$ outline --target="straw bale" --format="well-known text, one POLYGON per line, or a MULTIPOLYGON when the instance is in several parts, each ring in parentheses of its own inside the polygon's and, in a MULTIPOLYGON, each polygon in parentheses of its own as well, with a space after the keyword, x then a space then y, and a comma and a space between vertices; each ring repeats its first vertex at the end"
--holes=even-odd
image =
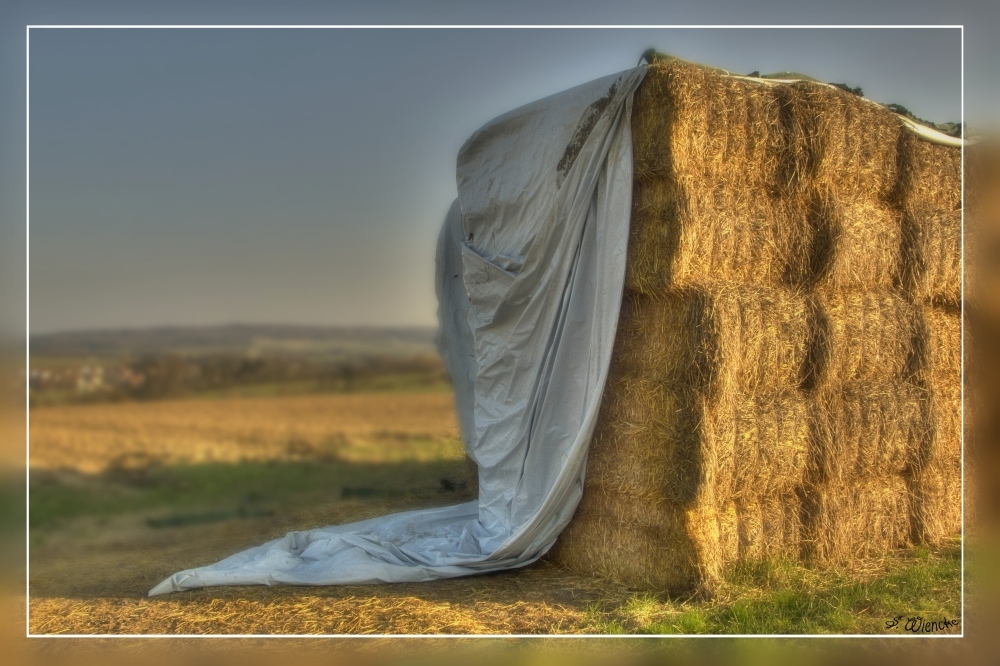
POLYGON ((710 578, 704 587, 709 587, 720 578, 728 566, 739 561, 759 561, 775 558, 798 558, 801 546, 802 530, 800 514, 801 503, 795 493, 780 493, 742 500, 729 501, 719 506, 706 501, 694 511, 688 512, 688 533, 694 542, 702 574, 710 578))
POLYGON ((756 185, 773 188, 778 184, 781 171, 780 159, 785 154, 781 96, 775 86, 724 76, 694 64, 672 60, 651 65, 634 98, 632 124, 633 146, 633 168, 636 179, 640 181, 667 176, 687 175, 719 183, 756 185))
POLYGON ((901 135, 905 133, 901 121, 894 113, 859 96, 828 85, 804 81, 783 86, 781 90, 786 108, 788 140, 784 144, 786 150, 784 184, 787 191, 798 191, 812 184, 830 187, 842 197, 878 199, 888 196, 896 186, 898 170, 898 146, 901 135))
MULTIPOLYGON (((577 510, 578 514, 592 514, 614 519, 618 523, 635 527, 650 528, 668 528, 682 531, 686 530, 686 508, 671 500, 661 493, 649 493, 644 495, 630 496, 633 501, 621 502, 623 496, 619 487, 593 475, 589 475, 585 482, 586 492, 577 510)), ((699 498, 698 504, 713 503, 710 494, 705 494, 699 498)))
POLYGON ((702 422, 702 439, 708 452, 706 456, 706 480, 714 472, 715 493, 720 502, 728 498, 744 499, 782 492, 789 492, 802 483, 807 463, 810 432, 807 402, 800 392, 794 390, 759 394, 723 400, 707 409, 702 422))
POLYGON ((929 402, 931 430, 922 441, 920 454, 915 462, 916 467, 931 466, 937 463, 952 463, 961 458, 962 427, 962 345, 961 312, 955 309, 928 306, 920 308, 922 328, 919 335, 921 359, 914 378, 926 387, 929 402))
MULTIPOLYGON (((962 475, 961 458, 953 460, 935 460, 934 463, 918 471, 909 482, 911 498, 911 519, 914 539, 921 543, 936 544, 946 537, 960 533, 962 526, 962 475)), ((966 476, 967 482, 973 475, 966 476)))
POLYGON ((830 483, 806 488, 803 500, 803 555, 816 563, 847 564, 858 560, 882 555, 895 548, 911 544, 910 501, 907 485, 901 476, 889 476, 856 483, 830 483))
POLYGON ((590 450, 581 505, 551 552, 558 562, 639 586, 674 591, 711 587, 731 562, 789 556, 830 563, 848 563, 917 541, 934 542, 958 529, 961 474, 961 177, 960 151, 915 138, 892 112, 850 93, 817 83, 772 84, 738 78, 682 61, 656 61, 636 93, 632 117, 634 189, 624 297, 609 378, 590 450))
POLYGON ((584 497, 570 525, 551 551, 550 558, 570 568, 598 573, 634 585, 674 591, 689 591, 693 586, 708 591, 721 579, 725 567, 739 560, 797 556, 801 541, 800 502, 794 494, 775 495, 743 502, 731 501, 720 507, 707 495, 693 507, 685 509, 673 503, 653 500, 622 502, 621 496, 600 486, 588 484, 584 497))
POLYGON ((599 479, 603 487, 615 490, 623 501, 652 501, 666 497, 693 499, 698 483, 703 453, 696 445, 698 414, 695 405, 698 396, 692 391, 672 391, 662 383, 626 376, 608 379, 597 425, 589 448, 586 477, 588 484, 599 479))
POLYGON ((711 349, 716 328, 711 317, 711 298, 705 290, 685 289, 666 293, 662 299, 654 300, 643 295, 626 292, 622 300, 612 359, 613 372, 673 384, 701 387, 709 384, 711 349))
POLYGON ((892 197, 901 203, 903 207, 940 212, 960 211, 962 204, 962 148, 933 143, 907 131, 900 134, 897 142, 898 168, 898 178, 892 197))
MULTIPOLYGON (((631 530, 634 538, 668 537, 674 540, 678 553, 670 557, 659 554, 657 582, 669 588, 696 580, 704 590, 720 578, 723 567, 737 555, 738 529, 734 502, 729 502, 729 512, 718 512, 711 489, 706 489, 692 506, 685 507, 662 497, 631 498, 625 503, 617 489, 604 486, 598 481, 586 483, 584 496, 571 524, 575 526, 588 525, 595 529, 610 524, 631 530), (723 550, 723 543, 728 547, 728 552, 723 550)), ((587 539, 583 549, 592 557, 597 556, 600 550, 607 547, 603 539, 587 539)), ((558 548, 553 557, 573 568, 576 559, 571 554, 568 560, 558 548)), ((602 557, 613 561, 621 557, 621 553, 604 553, 602 557)), ((641 553, 656 550, 654 544, 635 548, 641 553)), ((627 582, 634 582, 637 577, 633 573, 627 582)), ((630 543, 626 554, 636 545, 630 543)))
POLYGON ((900 474, 918 464, 931 432, 929 391, 919 386, 903 382, 883 384, 849 384, 833 387, 824 387, 816 392, 810 405, 812 418, 809 457, 809 478, 814 482, 845 485, 852 485, 866 480, 874 482, 889 475, 900 474))
MULTIPOLYGON (((814 188, 799 196, 778 198, 759 190, 736 190, 714 185, 659 180, 635 186, 626 275, 626 289, 656 298, 672 288, 722 281, 769 286, 796 285, 834 289, 892 290, 901 280, 904 245, 911 262, 919 260, 910 271, 914 279, 935 280, 948 273, 953 229, 948 227, 904 236, 904 217, 899 209, 872 199, 839 197, 831 188, 814 188)), ((913 218, 909 218, 907 229, 915 228, 913 218)))
POLYGON ((796 237, 801 246, 790 254, 787 279, 788 283, 830 290, 840 289, 888 291, 894 288, 899 281, 902 246, 903 216, 898 209, 871 198, 847 197, 829 187, 816 187, 803 194, 807 213, 805 231, 796 237))
POLYGON ((734 502, 736 520, 738 549, 735 557, 727 561, 737 561, 760 560, 784 557, 797 557, 801 546, 802 530, 800 511, 800 500, 793 492, 734 502))
POLYGON ((622 523, 604 515, 578 510, 572 521, 562 533, 550 552, 550 559, 571 569, 603 576, 639 588, 673 592, 686 592, 703 584, 705 578, 694 543, 680 528, 680 524, 661 527, 641 527, 622 523))
POLYGON ((901 271, 901 281, 903 288, 917 300, 939 304, 958 304, 962 298, 962 210, 937 210, 932 208, 909 205, 903 218, 903 233, 901 271))
MULTIPOLYGON (((747 552, 750 542, 747 538, 741 543, 739 531, 741 513, 737 508, 736 501, 730 501, 721 506, 716 507, 714 514, 719 536, 717 543, 702 540, 709 545, 701 549, 703 553, 711 546, 716 546, 717 560, 715 567, 721 571, 725 564, 737 561, 741 554, 747 552)), ((783 535, 793 530, 782 528, 783 535)))
POLYGON ((661 497, 690 507, 709 488, 716 503, 734 498, 789 491, 802 481, 806 465, 810 434, 807 401, 796 389, 729 397, 715 402, 694 390, 670 387, 663 383, 629 377, 610 380, 596 432, 590 446, 587 477, 621 498, 651 500, 661 497))
POLYGON ((800 198, 777 198, 758 188, 733 188, 716 181, 694 179, 659 180, 635 184, 626 273, 626 289, 657 298, 670 289, 709 282, 724 281, 772 286, 787 283, 791 265, 808 245, 809 221, 804 203, 800 198))
MULTIPOLYGON (((962 398, 960 381, 949 383, 934 384, 929 391, 929 405, 933 429, 931 433, 924 441, 919 458, 916 462, 916 466, 932 465, 937 462, 948 463, 961 459, 963 426, 962 411, 962 398)), ((971 421, 968 412, 965 417, 971 421)))
POLYGON ((923 307, 920 312, 925 329, 921 331, 927 356, 927 364, 928 380, 936 387, 952 387, 957 390, 961 381, 962 359, 962 329, 961 312, 956 309, 941 307, 923 307))
POLYGON ((614 351, 615 364, 620 372, 672 384, 698 388, 712 395, 769 388, 797 386, 801 382, 812 329, 806 296, 793 290, 721 283, 710 288, 692 288, 667 292, 657 300, 634 294, 627 294, 623 301, 614 351))
POLYGON ((577 514, 583 521, 599 517, 623 526, 672 532, 692 541, 700 562, 707 572, 720 573, 725 565, 740 559, 759 559, 796 553, 801 538, 800 503, 795 493, 776 494, 742 500, 730 500, 720 505, 710 490, 700 494, 693 506, 684 507, 663 498, 622 502, 620 493, 597 482, 587 483, 585 499, 581 501, 577 514))
MULTIPOLYGON (((916 299, 936 303, 957 304, 962 298, 962 153, 960 148, 931 143, 907 132, 899 140, 899 179, 892 197, 903 211, 902 284, 916 299)), ((973 168, 972 182, 977 183, 978 169, 973 168)))
POLYGON ((762 498, 760 502, 762 509, 762 519, 766 533, 778 534, 778 526, 782 527, 780 542, 775 540, 765 552, 765 556, 770 557, 775 555, 792 557, 800 555, 801 543, 803 537, 802 516, 802 504, 797 488, 795 492, 785 493, 762 498))
POLYGON ((772 191, 795 191, 813 182, 828 184, 846 193, 885 196, 895 188, 899 162, 897 152, 903 130, 901 121, 890 111, 858 96, 820 83, 802 82, 786 85, 733 77, 690 63, 671 60, 652 64, 634 99, 632 124, 634 174, 641 181, 667 176, 692 176, 728 185, 757 186, 772 191))
POLYGON ((913 371, 914 355, 919 353, 918 337, 922 330, 919 309, 907 300, 890 293, 846 291, 816 292, 811 301, 815 310, 811 322, 813 328, 809 363, 813 365, 804 374, 815 379, 814 384, 839 385, 850 382, 888 382, 902 379, 913 371))

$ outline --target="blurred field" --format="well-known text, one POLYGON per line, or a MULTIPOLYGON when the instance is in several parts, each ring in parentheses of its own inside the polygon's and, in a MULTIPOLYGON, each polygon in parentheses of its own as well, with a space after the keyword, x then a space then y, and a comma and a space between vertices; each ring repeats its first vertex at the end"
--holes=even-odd
POLYGON ((417 393, 380 393, 175 400, 87 405, 70 405, 33 410, 31 421, 31 469, 46 470, 63 469, 96 474, 112 468, 139 469, 155 465, 322 459, 380 463, 419 460, 461 459, 463 455, 450 392, 421 392, 417 393))
POLYGON ((286 587, 213 588, 149 599, 144 594, 161 579, 179 569, 206 564, 292 530, 347 522, 414 507, 449 504, 472 499, 450 394, 444 391, 394 391, 378 393, 213 398, 50 406, 31 410, 31 632, 36 633, 353 633, 744 633, 880 632, 896 614, 919 614, 933 619, 960 617, 958 545, 901 553, 863 571, 812 571, 793 563, 773 562, 731 570, 722 591, 714 599, 683 599, 638 594, 608 581, 573 573, 545 561, 518 571, 434 583, 314 588, 286 587))

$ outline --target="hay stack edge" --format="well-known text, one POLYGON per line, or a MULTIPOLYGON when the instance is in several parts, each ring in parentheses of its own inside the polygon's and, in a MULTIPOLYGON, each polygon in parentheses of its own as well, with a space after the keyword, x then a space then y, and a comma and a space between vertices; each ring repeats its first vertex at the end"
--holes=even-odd
POLYGON ((589 455, 583 500, 548 557, 570 568, 600 574, 634 586, 675 591, 713 588, 732 563, 784 556, 818 564, 844 564, 911 544, 932 544, 961 530, 961 383, 962 213, 960 148, 932 143, 909 131, 896 113, 849 92, 814 82, 779 83, 733 76, 679 60, 655 60, 635 96, 632 122, 634 189, 625 292, 610 374, 589 455))

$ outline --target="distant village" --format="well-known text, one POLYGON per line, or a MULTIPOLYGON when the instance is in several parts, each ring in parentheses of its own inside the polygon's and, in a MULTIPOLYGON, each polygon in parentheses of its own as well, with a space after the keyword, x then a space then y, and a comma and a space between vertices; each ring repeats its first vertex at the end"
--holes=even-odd
POLYGON ((92 393, 120 386, 137 389, 145 383, 146 377, 143 373, 134 371, 129 366, 113 366, 109 368, 98 364, 55 369, 39 368, 32 368, 29 375, 29 389, 33 391, 60 390, 73 390, 83 394, 92 393))

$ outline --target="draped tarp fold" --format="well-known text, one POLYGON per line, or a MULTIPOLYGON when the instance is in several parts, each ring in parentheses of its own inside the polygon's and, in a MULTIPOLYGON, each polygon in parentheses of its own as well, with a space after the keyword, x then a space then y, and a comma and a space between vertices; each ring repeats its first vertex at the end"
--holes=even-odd
POLYGON ((585 84, 501 115, 476 132, 460 150, 457 167, 458 195, 440 233, 437 253, 438 345, 452 379, 461 429, 469 455, 479 465, 479 500, 458 505, 399 513, 355 523, 296 532, 212 564, 176 573, 151 590, 150 595, 214 585, 273 584, 321 585, 432 580, 524 566, 545 554, 570 520, 581 497, 587 453, 608 371, 622 295, 631 204, 632 172, 630 124, 632 97, 646 70, 641 67, 585 84))

